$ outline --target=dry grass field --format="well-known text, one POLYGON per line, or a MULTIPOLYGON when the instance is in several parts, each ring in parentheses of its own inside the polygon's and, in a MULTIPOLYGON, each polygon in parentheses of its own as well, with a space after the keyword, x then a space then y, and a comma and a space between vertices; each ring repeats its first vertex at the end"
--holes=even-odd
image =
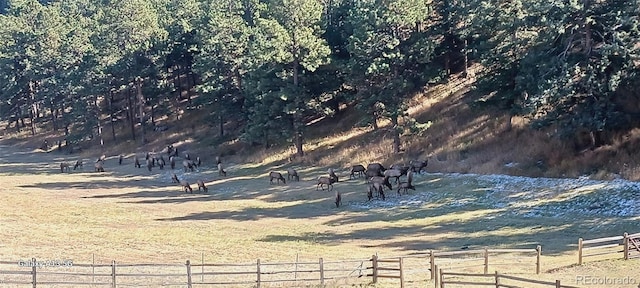
MULTIPOLYGON (((206 163, 195 172, 174 170, 179 177, 193 183, 200 178, 207 183, 210 192, 186 194, 170 180, 170 169, 149 171, 133 167, 132 155, 127 155, 121 167, 116 156, 108 155, 104 173, 93 173, 93 156, 84 156, 84 169, 61 173, 60 161, 73 162, 81 156, 45 152, 5 141, 0 150, 0 260, 17 262, 22 259, 71 259, 76 263, 110 263, 111 259, 123 263, 184 263, 188 258, 195 262, 218 263, 288 262, 296 259, 314 261, 323 256, 325 261, 345 259, 366 259, 374 254, 384 257, 409 255, 430 250, 447 251, 489 248, 532 248, 542 245, 542 275, 535 275, 532 268, 493 265, 490 271, 511 272, 530 278, 552 280, 559 279, 568 285, 576 285, 576 276, 603 277, 631 277, 640 284, 640 264, 638 260, 593 262, 576 267, 576 244, 579 237, 594 238, 640 232, 637 202, 627 203, 640 196, 633 186, 607 186, 608 182, 578 182, 574 185, 538 184, 533 180, 513 180, 487 176, 429 173, 416 176, 417 191, 401 196, 391 193, 386 201, 366 201, 364 179, 348 180, 348 173, 338 166, 341 182, 334 185, 343 195, 343 207, 335 208, 332 191, 316 191, 315 179, 328 168, 296 166, 302 177, 300 182, 288 182, 284 185, 269 185, 267 175, 270 170, 282 171, 286 178, 286 168, 277 162, 227 163, 228 177, 219 177, 213 163, 206 163), (624 193, 612 203, 595 206, 582 198, 593 196, 598 202, 602 193, 624 193), (606 212, 623 208, 632 210, 617 214, 606 212)), ((408 283, 408 287, 432 287, 422 278, 408 283)), ((387 280, 374 287, 397 287, 397 281, 387 280)), ((342 284, 346 287, 365 285, 369 280, 362 278, 360 282, 342 284)), ((612 287, 594 284, 581 287, 612 287)), ((501 264, 498 257, 492 263, 501 264)))

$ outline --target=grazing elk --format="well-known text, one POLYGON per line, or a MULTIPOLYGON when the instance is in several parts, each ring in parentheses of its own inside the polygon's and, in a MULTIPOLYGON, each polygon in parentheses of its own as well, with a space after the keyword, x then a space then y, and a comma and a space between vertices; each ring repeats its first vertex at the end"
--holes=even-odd
POLYGON ((333 189, 333 185, 331 184, 335 183, 335 179, 333 178, 328 177, 324 176, 320 176, 318 179, 316 190, 318 190, 318 188, 322 188, 323 191, 324 189, 323 185, 327 185, 328 190, 332 190, 333 189))
POLYGON ((94 171, 97 172, 105 172, 104 167, 104 161, 97 161, 94 166, 95 167, 94 171))
POLYGON ((382 164, 378 163, 370 163, 372 164, 368 164, 366 171, 367 176, 374 174, 377 174, 373 176, 383 176, 382 172, 383 173, 386 170, 382 164))
POLYGON ((197 180, 198 190, 200 193, 201 189, 206 193, 208 192, 208 188, 206 187, 204 182, 201 180, 197 180))
POLYGON ((299 181, 299 176, 296 170, 291 168, 290 167, 287 171, 288 176, 287 178, 288 180, 295 179, 297 181, 299 181))
POLYGON ((374 191, 375 193, 375 197, 378 198, 382 198, 382 201, 386 199, 384 192, 383 186, 379 183, 374 182, 369 184, 367 192, 368 200, 372 200, 374 196, 374 191))
POLYGON ((172 170, 175 169, 175 156, 170 156, 169 160, 170 164, 172 170))
POLYGON ((389 177, 375 176, 369 179, 371 183, 377 183, 381 185, 383 185, 387 187, 391 190, 393 189, 392 186, 389 181, 389 177))
POLYGON ((405 164, 395 164, 391 166, 390 169, 395 169, 401 171, 401 175, 406 175, 408 171, 410 168, 411 167, 405 164))
POLYGON ((219 176, 223 176, 225 177, 227 176, 227 172, 224 169, 222 163, 218 163, 217 166, 218 166, 218 170, 219 176))
POLYGON ((403 190, 405 195, 406 193, 407 195, 407 190, 410 189, 415 191, 416 190, 414 186, 412 184, 413 172, 409 171, 407 175, 407 182, 401 182, 398 187, 397 191, 398 195, 402 195, 401 192, 401 190, 403 190))
POLYGON ((61 173, 64 173, 65 171, 70 172, 70 165, 69 163, 61 162, 60 165, 61 173))
POLYGON ((119 155, 119 157, 118 161, 119 165, 122 165, 124 156, 123 155, 119 155))
POLYGON ((187 160, 183 160, 183 164, 184 172, 187 172, 189 169, 192 173, 196 167, 195 163, 192 162, 194 161, 187 160))
POLYGON ((284 183, 282 184, 286 184, 286 180, 285 179, 281 173, 272 171, 272 172, 269 173, 270 180, 270 184, 273 184, 273 180, 275 179, 277 180, 276 184, 277 184, 281 181, 284 183))
POLYGON ((134 167, 141 168, 141 165, 139 159, 137 155, 135 155, 134 158, 134 167))
POLYGON ((402 171, 395 169, 388 169, 390 170, 385 170, 383 174, 385 176, 383 177, 391 178, 395 178, 395 183, 399 183, 399 178, 403 175, 402 172, 402 171))
POLYGON ((357 173, 357 177, 364 176, 365 176, 365 172, 366 170, 364 166, 362 165, 353 165, 350 171, 350 174, 349 179, 355 179, 357 173))
POLYGON ((187 193, 187 190, 189 190, 189 193, 193 193, 193 191, 190 185, 186 180, 182 180, 181 182, 180 180, 180 184, 184 192, 187 193))
POLYGON ((335 193, 335 203, 337 208, 339 208, 342 203, 342 197, 340 192, 336 190, 335 193))
POLYGON ((333 179, 335 183, 336 182, 339 182, 338 177, 335 173, 333 168, 329 168, 328 170, 329 178, 333 179))
POLYGON ((73 170, 75 170, 79 167, 83 169, 83 161, 81 160, 77 160, 74 165, 73 170))
POLYGON ((171 177, 172 183, 180 183, 180 181, 175 173, 170 173, 172 174, 171 177))
POLYGON ((428 160, 423 161, 419 160, 411 160, 409 165, 412 172, 417 173, 422 173, 420 172, 424 169, 423 168, 427 167, 428 161, 428 160))

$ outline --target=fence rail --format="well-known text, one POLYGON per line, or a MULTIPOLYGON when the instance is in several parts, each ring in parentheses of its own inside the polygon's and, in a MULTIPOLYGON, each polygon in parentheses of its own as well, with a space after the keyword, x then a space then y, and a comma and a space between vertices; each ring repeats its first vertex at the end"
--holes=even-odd
POLYGON ((582 265, 585 259, 585 258, 599 256, 611 256, 608 258, 614 258, 614 256, 621 254, 623 259, 627 260, 640 257, 640 233, 631 234, 625 233, 621 236, 614 236, 585 240, 582 238, 578 238, 578 265, 582 265))
POLYGON ((554 282, 531 279, 498 273, 497 270, 494 274, 482 273, 472 273, 450 272, 446 272, 439 268, 438 272, 439 276, 439 281, 437 281, 435 288, 446 288, 448 284, 459 286, 472 286, 476 287, 480 286, 502 288, 518 288, 522 286, 516 284, 523 284, 523 283, 543 285, 559 288, 579 288, 574 286, 562 285, 559 279, 554 282))

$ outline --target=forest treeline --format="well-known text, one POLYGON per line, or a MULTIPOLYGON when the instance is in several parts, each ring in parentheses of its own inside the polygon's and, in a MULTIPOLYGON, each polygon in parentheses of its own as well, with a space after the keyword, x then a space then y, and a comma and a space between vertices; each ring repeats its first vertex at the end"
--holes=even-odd
POLYGON ((597 1, 591 0, 235 0, 49 0, 1 0, 0 7, 0 117, 9 123, 7 129, 30 129, 34 135, 39 128, 64 132, 68 141, 125 137, 145 141, 145 135, 163 118, 179 119, 183 113, 204 110, 220 135, 225 134, 224 124, 229 121, 242 122, 241 140, 267 147, 288 140, 302 156, 306 123, 313 118, 336 115, 345 103, 363 112, 362 123, 378 129, 378 120, 388 119, 396 153, 401 147, 402 135, 423 127, 407 114, 409 96, 429 84, 446 82, 452 73, 468 73, 467 67, 480 67, 474 89, 486 96, 476 103, 530 118, 532 128, 554 126, 556 135, 573 137, 578 131, 590 135, 592 147, 607 142, 607 133, 637 126, 640 104, 637 90, 640 40, 639 21, 640 9, 636 0, 597 1), (116 131, 128 131, 117 136, 116 131))

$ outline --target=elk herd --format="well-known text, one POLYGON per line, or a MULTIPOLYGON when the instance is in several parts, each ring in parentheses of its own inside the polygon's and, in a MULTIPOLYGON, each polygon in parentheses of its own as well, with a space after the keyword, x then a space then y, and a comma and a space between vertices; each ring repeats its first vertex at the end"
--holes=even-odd
MULTIPOLYGON (((406 164, 397 164, 391 165, 388 169, 379 163, 369 163, 366 168, 362 165, 353 165, 349 172, 349 180, 363 178, 366 180, 366 189, 368 201, 375 198, 386 200, 385 187, 390 191, 394 190, 392 183, 396 184, 395 190, 398 196, 408 193, 408 190, 416 190, 412 182, 414 173, 420 173, 426 168, 428 161, 417 160, 413 160, 406 164), (407 178, 402 180, 403 175, 407 178)), ((333 168, 328 168, 327 175, 319 176, 316 183, 316 190, 333 190, 333 185, 340 181, 338 176, 333 168)), ((280 172, 272 171, 269 174, 269 180, 270 184, 278 184, 281 182, 285 185, 287 180, 291 180, 299 181, 300 178, 298 172, 290 167, 287 171, 287 179, 280 172)), ((335 191, 335 203, 338 208, 341 204, 342 200, 341 192, 335 191)))
MULTIPOLYGON (((193 189, 190 182, 186 179, 179 179, 173 170, 176 169, 176 163, 182 163, 182 168, 185 172, 195 172, 197 168, 201 166, 202 162, 200 157, 193 158, 190 154, 185 152, 182 157, 179 156, 178 149, 172 145, 168 145, 164 150, 158 153, 154 152, 146 152, 143 157, 136 154, 133 157, 132 161, 135 168, 142 168, 144 162, 144 166, 149 172, 156 168, 163 171, 168 164, 171 169, 171 182, 180 185, 182 191, 186 193, 193 193, 193 189)), ((79 168, 83 169, 83 160, 77 160, 74 164, 67 162, 61 162, 60 167, 61 173, 71 172, 71 166, 75 171, 79 168)), ((105 172, 105 163, 107 159, 106 155, 102 155, 94 162, 94 172, 105 172)), ((226 176, 228 171, 225 171, 220 157, 216 156, 216 163, 219 176, 226 176)), ((207 193, 208 189, 205 183, 202 179, 198 179, 194 182, 198 187, 198 191, 207 193)), ((120 154, 118 157, 118 166, 123 165, 125 161, 124 155, 120 154)))

